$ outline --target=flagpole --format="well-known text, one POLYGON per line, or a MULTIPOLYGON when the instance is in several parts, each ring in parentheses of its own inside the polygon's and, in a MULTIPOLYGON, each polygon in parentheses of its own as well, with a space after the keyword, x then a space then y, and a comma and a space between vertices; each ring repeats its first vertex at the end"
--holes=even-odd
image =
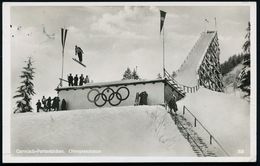
POLYGON ((163 29, 163 76, 165 79, 165 71, 164 73, 165 67, 165 47, 164 34, 164 26, 163 29))
POLYGON ((62 86, 63 77, 64 63, 64 47, 62 47, 62 69, 61 80, 59 81, 61 81, 60 85, 62 86))

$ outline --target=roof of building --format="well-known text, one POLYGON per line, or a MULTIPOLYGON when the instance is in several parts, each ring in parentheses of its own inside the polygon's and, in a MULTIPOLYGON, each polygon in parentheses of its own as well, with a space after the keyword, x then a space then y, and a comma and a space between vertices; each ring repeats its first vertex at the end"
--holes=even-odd
POLYGON ((164 82, 164 79, 160 79, 146 80, 137 80, 132 79, 128 80, 121 80, 117 81, 103 82, 92 83, 88 83, 82 86, 69 86, 56 88, 55 90, 59 91, 61 90, 80 89, 100 87, 115 86, 126 85, 124 86, 129 85, 144 84, 148 83, 163 82, 164 82))

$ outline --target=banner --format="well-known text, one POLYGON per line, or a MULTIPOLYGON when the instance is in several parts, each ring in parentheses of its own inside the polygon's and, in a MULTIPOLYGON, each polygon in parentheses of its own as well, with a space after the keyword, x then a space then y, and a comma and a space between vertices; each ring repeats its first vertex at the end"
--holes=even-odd
POLYGON ((161 10, 160 11, 160 34, 163 27, 166 15, 166 12, 165 12, 161 10))

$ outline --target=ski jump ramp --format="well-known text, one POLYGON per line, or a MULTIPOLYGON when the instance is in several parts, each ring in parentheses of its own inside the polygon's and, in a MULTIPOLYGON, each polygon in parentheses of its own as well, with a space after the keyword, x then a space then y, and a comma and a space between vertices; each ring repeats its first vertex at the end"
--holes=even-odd
POLYGON ((208 31, 206 32, 202 32, 199 38, 189 53, 187 57, 178 70, 177 69, 175 80, 183 87, 190 87, 203 86, 209 89, 217 91, 222 91, 223 84, 222 83, 222 76, 220 72, 220 68, 219 57, 220 51, 218 42, 217 31, 208 31))

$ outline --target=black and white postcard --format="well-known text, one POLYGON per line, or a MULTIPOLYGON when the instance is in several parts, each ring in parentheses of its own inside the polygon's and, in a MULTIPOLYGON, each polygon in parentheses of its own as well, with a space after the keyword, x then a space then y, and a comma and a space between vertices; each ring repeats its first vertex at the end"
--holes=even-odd
POLYGON ((134 2, 95 2, 33 3, 33 2, 3 3, 3 150, 3 162, 219 162, 252 162, 256 160, 256 3, 250 2, 134 2))

